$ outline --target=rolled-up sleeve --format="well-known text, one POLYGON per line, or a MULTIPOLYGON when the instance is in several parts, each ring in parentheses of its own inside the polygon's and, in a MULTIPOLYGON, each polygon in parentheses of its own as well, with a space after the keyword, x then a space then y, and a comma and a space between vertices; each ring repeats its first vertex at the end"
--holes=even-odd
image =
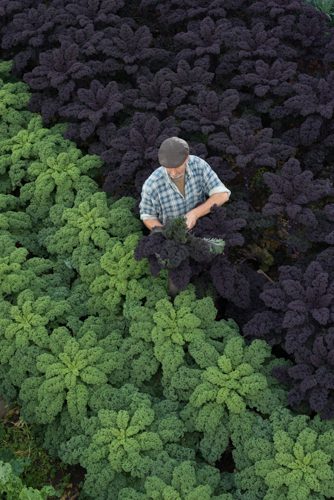
POLYGON ((139 205, 140 217, 141 220, 152 219, 158 219, 157 209, 154 198, 153 191, 155 191, 144 183, 141 194, 141 200, 139 205))
POLYGON ((214 194, 223 192, 227 192, 230 196, 231 192, 224 184, 217 175, 212 169, 208 163, 203 160, 203 172, 204 188, 206 196, 210 196, 214 194))

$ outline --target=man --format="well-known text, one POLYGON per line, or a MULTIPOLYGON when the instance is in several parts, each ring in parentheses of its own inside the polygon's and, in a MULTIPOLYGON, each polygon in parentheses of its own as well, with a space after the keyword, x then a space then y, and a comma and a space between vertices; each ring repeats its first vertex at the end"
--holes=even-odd
POLYGON ((186 141, 178 137, 171 137, 166 139, 161 143, 158 153, 160 165, 145 181, 142 188, 141 201, 139 206, 141 219, 147 228, 151 230, 155 227, 160 227, 164 225, 167 219, 185 215, 187 228, 192 230, 199 218, 209 213, 213 205, 221 206, 229 199, 231 192, 222 182, 206 161, 197 156, 189 154, 189 146, 186 141))

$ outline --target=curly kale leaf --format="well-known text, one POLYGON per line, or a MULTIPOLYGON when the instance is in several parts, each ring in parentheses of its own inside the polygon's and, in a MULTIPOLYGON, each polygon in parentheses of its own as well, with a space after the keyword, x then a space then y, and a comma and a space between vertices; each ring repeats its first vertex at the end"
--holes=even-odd
POLYGON ((21 388, 20 397, 30 408, 34 407, 35 421, 42 423, 51 423, 62 410, 65 402, 72 420, 76 420, 86 416, 87 407, 90 393, 97 387, 106 384, 109 375, 114 369, 119 367, 122 358, 111 355, 109 351, 113 348, 113 342, 108 349, 108 340, 97 340, 95 333, 88 332, 78 339, 73 338, 65 327, 54 330, 50 337, 51 352, 42 354, 37 357, 37 368, 43 375, 26 379, 21 388))
POLYGON ((34 344, 40 347, 49 347, 49 335, 47 326, 51 324, 56 319, 59 321, 65 321, 66 314, 70 313, 70 307, 65 300, 54 301, 50 296, 41 296, 36 299, 32 290, 26 289, 18 294, 17 299, 17 304, 10 307, 7 315, 2 319, 5 337, 13 343, 17 347, 25 347, 29 345, 34 344))
POLYGON ((106 245, 105 252, 99 261, 104 274, 99 274, 90 285, 90 291, 94 296, 91 301, 92 307, 96 302, 96 307, 103 305, 108 310, 112 312, 116 312, 125 296, 131 283, 144 277, 148 274, 147 265, 145 262, 137 262, 134 258, 133 253, 139 238, 135 233, 126 237, 123 243, 116 238, 110 238, 106 245))
POLYGON ((317 418, 313 420, 303 415, 293 415, 288 409, 281 408, 274 411, 268 420, 264 420, 259 416, 247 412, 230 422, 232 439, 237 449, 233 453, 235 462, 238 469, 235 475, 235 483, 241 495, 246 492, 270 500, 276 498, 282 498, 306 500, 311 497, 320 498, 325 498, 333 496, 333 448, 332 444, 333 434, 333 426, 322 422, 317 418))
POLYGON ((312 411, 318 412, 323 419, 331 419, 334 415, 334 377, 333 373, 334 359, 333 355, 334 351, 334 328, 329 328, 328 332, 324 335, 317 335, 310 348, 306 347, 297 351, 295 355, 296 361, 293 366, 278 366, 273 369, 273 375, 281 382, 286 384, 289 389, 288 398, 288 402, 293 408, 298 409, 302 403, 306 402, 312 411))
POLYGON ((271 189, 273 194, 269 196, 268 202, 264 206, 262 210, 264 215, 283 215, 288 217, 292 221, 305 226, 309 226, 313 228, 317 225, 317 221, 313 212, 307 205, 324 197, 330 194, 332 190, 331 184, 329 180, 317 180, 313 179, 313 173, 308 170, 301 170, 300 163, 295 159, 289 159, 283 166, 278 175, 266 171, 263 176, 265 182, 271 189))
POLYGON ((185 352, 185 348, 192 344, 199 349, 201 345, 205 349, 205 333, 201 325, 201 318, 196 316, 196 310, 195 305, 190 301, 195 298, 193 290, 182 292, 177 296, 173 305, 166 299, 162 299, 157 302, 155 306, 155 312, 153 315, 153 320, 155 324, 152 330, 152 339, 154 343, 154 351, 157 358, 162 364, 164 375, 168 378, 172 376, 176 369, 184 363, 185 352))
MULTIPOLYGON (((295 266, 280 266, 279 271, 279 277, 278 282, 265 284, 263 291, 260 295, 268 310, 264 312, 256 313, 252 319, 244 326, 244 333, 257 336, 257 331, 262 336, 269 335, 274 326, 284 338, 284 347, 288 353, 297 352, 315 333, 317 328, 330 326, 334 318, 334 288, 332 262, 332 251, 329 255, 326 251, 319 253, 316 259, 309 264, 306 269, 295 266)), ((279 337, 273 340, 278 341, 279 337)))
POLYGON ((225 405, 230 413, 240 413, 246 410, 246 406, 255 407, 261 407, 261 411, 268 411, 263 403, 262 399, 263 391, 267 391, 268 385, 266 378, 260 371, 264 360, 270 356, 270 350, 264 341, 259 340, 253 342, 250 346, 246 346, 242 337, 235 337, 227 340, 223 355, 218 358, 216 366, 210 366, 204 371, 201 377, 202 381, 191 396, 189 404, 196 408, 200 408, 211 402, 220 405, 225 405))
POLYGON ((190 461, 184 461, 175 466, 169 479, 169 481, 165 481, 161 478, 157 476, 150 476, 146 479, 144 487, 145 493, 138 492, 131 488, 126 488, 120 491, 119 500, 128 500, 132 499, 137 500, 164 498, 167 494, 171 498, 188 500, 192 500, 199 498, 206 500, 212 499, 219 500, 232 500, 232 494, 226 493, 215 495, 214 493, 220 481, 218 471, 208 466, 202 469, 190 461))
POLYGON ((45 243, 47 248, 50 253, 67 254, 72 253, 74 248, 92 243, 98 248, 105 249, 106 245, 110 238, 109 232, 111 225, 108 215, 109 211, 105 193, 97 192, 88 197, 85 201, 78 200, 73 208, 64 208, 61 219, 63 224, 55 233, 45 238, 45 243))

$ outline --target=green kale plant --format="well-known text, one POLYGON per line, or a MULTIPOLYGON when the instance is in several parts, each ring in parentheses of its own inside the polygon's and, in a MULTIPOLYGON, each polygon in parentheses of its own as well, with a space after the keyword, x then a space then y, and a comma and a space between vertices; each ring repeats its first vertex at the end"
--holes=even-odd
POLYGON ((134 259, 133 253, 139 238, 138 234, 133 234, 126 237, 123 242, 116 238, 109 238, 106 243, 105 252, 100 260, 101 271, 101 275, 97 276, 91 284, 90 291, 94 295, 89 303, 90 305, 94 304, 97 311, 102 306, 112 313, 117 313, 126 295, 128 289, 132 283, 149 274, 148 267, 146 262, 139 262, 134 259))
POLYGON ((37 356, 36 363, 37 369, 42 375, 28 378, 22 383, 20 397, 25 404, 22 414, 31 422, 42 423, 50 423, 62 410, 65 403, 73 420, 80 419, 86 416, 88 401, 91 392, 108 381, 108 377, 115 368, 119 368, 122 359, 115 350, 114 338, 110 336, 98 341, 95 332, 87 332, 81 337, 76 339, 71 334, 69 330, 64 327, 59 327, 49 336, 50 352, 43 353, 37 356))
POLYGON ((254 497, 269 500, 279 499, 298 500, 332 498, 334 493, 334 474, 333 470, 334 450, 334 427, 331 421, 321 421, 317 415, 313 420, 304 415, 295 415, 286 408, 281 408, 274 411, 266 422, 259 416, 245 414, 230 422, 232 439, 237 448, 233 453, 237 469, 235 481, 240 495, 253 493, 254 497))
POLYGON ((220 480, 218 470, 210 467, 199 468, 196 463, 185 461, 177 465, 174 469, 168 482, 166 482, 157 476, 149 476, 145 482, 145 492, 141 493, 131 488, 126 488, 120 491, 119 500, 144 500, 148 499, 163 500, 168 498, 178 500, 209 500, 213 499, 218 500, 233 500, 233 496, 229 493, 214 494, 219 492, 220 480))

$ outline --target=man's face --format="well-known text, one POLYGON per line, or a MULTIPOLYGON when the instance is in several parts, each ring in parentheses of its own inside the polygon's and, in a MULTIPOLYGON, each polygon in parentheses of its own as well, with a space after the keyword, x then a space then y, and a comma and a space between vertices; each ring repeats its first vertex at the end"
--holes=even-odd
POLYGON ((184 174, 187 166, 189 155, 188 155, 184 162, 179 166, 174 168, 166 168, 166 170, 168 174, 172 179, 176 179, 181 178, 184 174))

